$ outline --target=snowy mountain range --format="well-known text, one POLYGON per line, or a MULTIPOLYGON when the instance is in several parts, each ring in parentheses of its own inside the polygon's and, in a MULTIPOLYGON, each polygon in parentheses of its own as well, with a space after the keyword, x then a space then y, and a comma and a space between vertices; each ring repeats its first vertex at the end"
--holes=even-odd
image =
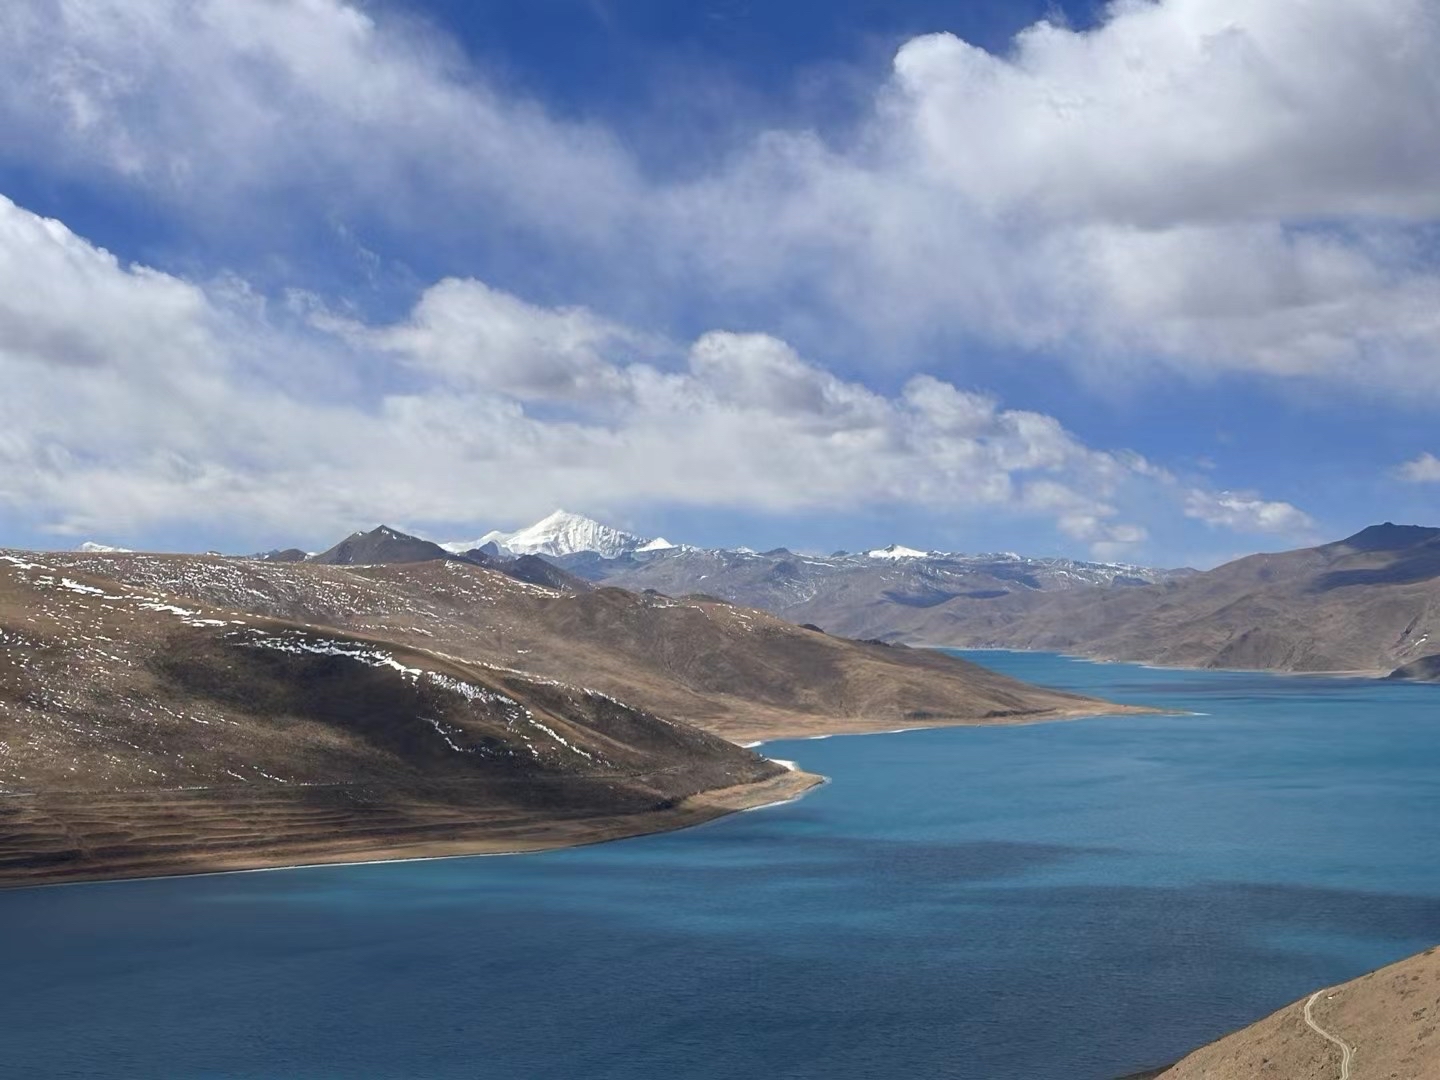
POLYGON ((496 554, 515 556, 526 554, 559 557, 591 552, 603 558, 614 559, 633 553, 666 550, 674 546, 663 538, 646 539, 583 516, 558 509, 539 522, 513 532, 492 531, 473 541, 446 542, 439 546, 457 555, 494 544, 496 554))
POLYGON ((844 564, 854 562, 924 560, 944 562, 1021 564, 1041 568, 1087 583, 1110 583, 1118 579, 1133 579, 1132 583, 1147 583, 1167 577, 1174 573, 1123 563, 1089 562, 1059 558, 1032 558, 1009 552, 972 555, 919 549, 895 543, 858 553, 838 552, 830 556, 797 555, 784 548, 761 554, 750 548, 710 549, 674 544, 662 537, 650 539, 559 508, 535 524, 510 532, 494 530, 474 540, 443 542, 437 546, 457 555, 494 545, 500 555, 534 554, 561 561, 577 557, 582 565, 608 560, 625 562, 629 557, 664 553, 674 560, 692 554, 720 553, 742 557, 766 558, 777 554, 815 564, 844 564))
POLYGON ((869 558, 876 559, 887 559, 894 560, 898 559, 921 558, 927 557, 930 553, 896 544, 891 544, 884 548, 871 550, 866 553, 869 558))
POLYGON ((699 593, 771 612, 793 622, 811 624, 845 636, 922 642, 944 640, 952 623, 987 619, 997 601, 1028 603, 1042 595, 1088 589, 1112 590, 1155 584, 1194 573, 1188 570, 1159 570, 1125 564, 1028 557, 1013 553, 967 554, 929 552, 893 545, 857 553, 837 552, 826 556, 795 553, 783 548, 762 552, 681 547, 650 553, 632 552, 617 558, 604 558, 590 551, 550 559, 569 572, 599 584, 676 596, 699 593))
POLYGON ((747 548, 706 549, 645 538, 559 509, 534 525, 512 532, 493 531, 477 540, 440 545, 448 552, 503 559, 534 555, 589 583, 676 596, 701 593, 738 604, 764 609, 797 623, 812 623, 849 636, 923 641, 953 623, 988 619, 995 600, 1027 602, 1027 596, 1089 588, 1120 588, 1153 584, 1192 574, 1189 570, 1161 570, 1121 563, 1028 557, 1011 552, 964 554, 924 550, 899 544, 828 555, 799 554, 784 548, 759 553, 747 548))

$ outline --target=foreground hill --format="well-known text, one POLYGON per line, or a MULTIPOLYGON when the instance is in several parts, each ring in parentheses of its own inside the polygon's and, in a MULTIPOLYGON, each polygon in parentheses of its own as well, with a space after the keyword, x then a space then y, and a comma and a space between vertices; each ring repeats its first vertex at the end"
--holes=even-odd
POLYGON ((1157 1080, 1252 1080, 1259 1077, 1274 1077, 1278 1080, 1333 1080, 1346 1075, 1361 1080, 1434 1080, 1440 1072, 1440 953, 1434 949, 1301 1000, 1244 1029, 1194 1052, 1172 1068, 1156 1074, 1157 1080))
POLYGON ((376 637, 223 609, 53 564, 43 557, 0 552, 0 885, 368 858, 467 853, 573 844, 691 824, 733 809, 789 797, 815 781, 710 734, 586 688, 472 663, 376 637))
POLYGON ((951 723, 1030 721, 1116 710, 1088 698, 1037 688, 942 654, 843 639, 792 625, 767 614, 700 597, 676 598, 603 587, 584 591, 561 590, 522 581, 482 565, 454 559, 363 566, 281 563, 181 555, 63 553, 45 556, 50 564, 221 608, 334 628, 491 665, 591 687, 666 717, 684 720, 738 741, 825 732, 862 731, 951 723))
POLYGON ((1435 678, 1440 647, 1440 530, 1386 523, 1331 544, 1288 552, 1249 556, 1204 573, 1141 588, 1079 590, 1066 594, 1000 599, 990 604, 947 604, 924 627, 927 641, 973 647, 993 646, 1071 652, 1094 657, 1181 666, 1388 673, 1435 678))
POLYGON ((727 740, 945 723, 1018 722, 1124 710, 1082 697, 1032 687, 944 656, 834 638, 714 601, 544 587, 460 558, 368 566, 126 553, 0 553, 0 884, 558 846, 672 828, 796 794, 818 779, 787 769, 727 740))

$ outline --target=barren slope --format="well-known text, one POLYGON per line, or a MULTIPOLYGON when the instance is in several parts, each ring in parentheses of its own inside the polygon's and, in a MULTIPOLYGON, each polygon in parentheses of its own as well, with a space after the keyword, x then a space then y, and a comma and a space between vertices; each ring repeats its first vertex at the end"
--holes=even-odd
POLYGON ((1036 688, 941 654, 851 641, 799 628, 763 613, 699 598, 678 599, 606 588, 574 594, 525 583, 480 566, 453 561, 353 567, 273 563, 192 556, 69 554, 46 556, 74 573, 84 571, 235 611, 245 611, 374 635, 471 661, 487 663, 590 686, 659 714, 685 720, 737 740, 816 732, 857 731, 947 723, 1012 722, 1124 710, 1066 693, 1036 688))
MULTIPOLYGON (((1320 993, 1311 1008, 1311 1019, 1323 1030, 1346 1043, 1354 1051, 1349 1073, 1353 1080, 1433 1080, 1440 1075, 1440 955, 1433 949, 1320 993)), ((1339 1080, 1343 1050, 1305 1022, 1306 997, 1244 1029, 1194 1052, 1170 1069, 1158 1074, 1160 1080, 1253 1080, 1270 1076, 1278 1080, 1339 1080)))
POLYGON ((462 662, 399 643, 188 602, 58 566, 46 557, 0 552, 0 884, 563 845, 674 827, 795 793, 814 781, 687 724, 667 720, 594 690, 462 662))

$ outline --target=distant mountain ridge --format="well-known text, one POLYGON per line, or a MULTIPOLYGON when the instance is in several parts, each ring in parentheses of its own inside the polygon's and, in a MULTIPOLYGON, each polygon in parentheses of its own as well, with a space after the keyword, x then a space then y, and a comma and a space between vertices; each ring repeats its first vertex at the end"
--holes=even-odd
POLYGON ((1322 672, 1394 673, 1397 678, 1440 680, 1440 529, 1387 522, 1317 547, 1247 556, 1209 571, 1140 588, 1002 598, 988 605, 950 604, 932 642, 965 647, 1000 647, 1068 652, 1103 659, 1126 660, 1177 666, 1322 672))
MULTIPOLYGON (((474 540, 441 542, 438 546, 456 556, 493 547, 498 553, 539 555, 561 563, 576 557, 579 565, 593 565, 606 560, 625 561, 629 556, 662 553, 716 552, 742 556, 797 558, 826 561, 883 560, 938 560, 953 563, 1010 563, 1066 569, 1087 581, 1111 583, 1123 578, 1122 583, 1149 582, 1187 571, 1159 570, 1131 564, 1088 562, 1058 558, 1032 558, 1009 552, 974 555, 919 549, 896 543, 858 553, 838 551, 829 556, 799 555, 783 547, 760 553, 751 548, 705 548, 673 543, 663 537, 648 539, 579 514, 558 509, 532 525, 512 532, 493 530, 474 540)), ((595 567, 595 580, 632 568, 630 563, 613 567, 595 567)))
POLYGON ((611 560, 586 552, 554 559, 559 565, 594 582, 640 591, 649 589, 675 596, 698 592, 769 611, 795 623, 811 623, 843 636, 927 643, 937 642, 931 613, 957 598, 974 602, 1087 587, 1122 588, 1157 583, 1194 573, 1188 570, 1161 570, 1116 563, 1094 563, 1058 558, 1030 558, 1010 553, 972 555, 926 552, 894 545, 857 554, 803 555, 781 548, 765 552, 681 547, 651 554, 631 553, 611 560))

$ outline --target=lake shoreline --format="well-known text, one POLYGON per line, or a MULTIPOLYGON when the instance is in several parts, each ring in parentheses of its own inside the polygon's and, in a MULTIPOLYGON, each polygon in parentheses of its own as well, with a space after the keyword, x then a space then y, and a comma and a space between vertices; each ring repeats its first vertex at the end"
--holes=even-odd
POLYGON ((697 793, 671 807, 640 813, 572 819, 542 819, 498 828, 476 825, 476 836, 402 843, 399 837, 371 837, 361 840, 340 835, 332 843, 265 851, 181 855, 138 866, 96 863, 70 870, 62 865, 36 866, 33 873, 0 881, 0 892, 77 884, 115 883, 334 866, 427 861, 440 859, 532 854, 688 829, 737 813, 787 804, 828 781, 825 777, 787 766, 787 772, 754 783, 697 793))
MULTIPOLYGON (((989 653, 1054 656, 1065 660, 1102 665, 1128 665, 1147 670, 1209 672, 1235 674, 1259 674, 1283 677, 1311 677, 1340 680, 1383 681, 1392 678, 1392 672, 1384 669, 1365 669, 1312 671, 1272 668, 1242 668, 1168 664, 1106 656, 1064 652, 1047 649, 1028 649, 1009 647, 903 642, 907 647, 966 654, 989 653)), ((1396 680, 1419 682, 1424 680, 1396 680)))
POLYGON ((842 722, 819 720, 804 723, 762 724, 738 727, 725 733, 725 737, 742 746, 751 748, 769 742, 794 740, 798 741, 856 735, 871 735, 954 728, 1017 727, 1113 716, 1173 716, 1182 714, 1177 710, 1102 701, 1095 699, 1081 699, 1081 703, 1072 707, 1041 710, 1018 710, 1012 713, 974 717, 926 717, 896 728, 894 718, 882 720, 848 719, 842 722))

